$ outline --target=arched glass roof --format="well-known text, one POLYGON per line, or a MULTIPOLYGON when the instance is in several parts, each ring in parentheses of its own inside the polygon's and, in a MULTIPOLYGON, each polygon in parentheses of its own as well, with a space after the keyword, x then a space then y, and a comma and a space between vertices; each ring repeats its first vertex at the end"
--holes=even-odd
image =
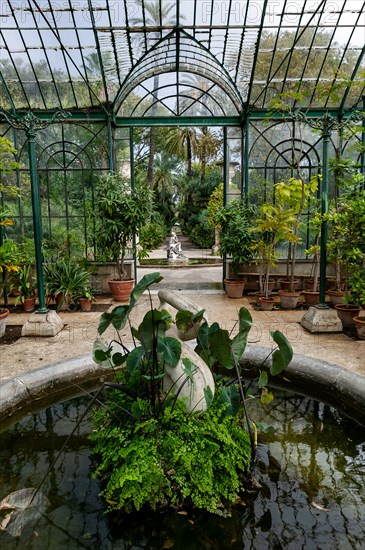
POLYGON ((0 4, 0 106, 7 110, 52 111, 59 108, 82 113, 98 113, 122 118, 145 117, 181 117, 185 116, 242 117, 245 113, 265 111, 273 98, 294 89, 311 108, 344 110, 362 106, 364 93, 365 53, 365 1, 361 0, 253 0, 180 0, 176 1, 148 0, 3 0, 0 4))

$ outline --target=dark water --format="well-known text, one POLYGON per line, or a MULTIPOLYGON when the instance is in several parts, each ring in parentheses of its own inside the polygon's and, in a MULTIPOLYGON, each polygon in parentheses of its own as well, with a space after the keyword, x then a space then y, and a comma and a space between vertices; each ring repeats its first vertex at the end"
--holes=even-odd
MULTIPOLYGON (((106 517, 103 512, 103 503, 98 498, 99 484, 90 477, 91 454, 87 438, 90 426, 84 421, 69 441, 59 460, 52 468, 43 486, 43 491, 51 502, 46 514, 38 514, 24 527, 21 537, 12 537, 6 532, 0 532, 0 549, 32 549, 47 550, 91 548, 96 549, 155 549, 172 548, 176 550, 267 549, 365 549, 365 494, 364 483, 365 461, 365 435, 363 430, 328 407, 309 399, 284 395, 273 402, 269 418, 265 415, 265 422, 275 428, 275 433, 261 437, 256 478, 263 488, 246 500, 246 506, 237 507, 229 519, 202 513, 189 516, 175 513, 155 514, 140 513, 133 516, 106 517)), ((74 399, 26 417, 0 436, 0 499, 17 489, 37 486, 75 425, 85 405, 74 399)), ((259 409, 252 413, 258 422, 262 414, 259 409)), ((0 512, 0 522, 6 513, 0 512)))

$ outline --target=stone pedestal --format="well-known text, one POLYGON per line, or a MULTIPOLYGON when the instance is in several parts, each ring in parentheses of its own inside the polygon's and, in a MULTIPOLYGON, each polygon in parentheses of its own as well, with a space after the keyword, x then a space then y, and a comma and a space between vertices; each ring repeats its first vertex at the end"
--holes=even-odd
POLYGON ((22 336, 30 336, 47 337, 54 336, 63 329, 64 323, 56 312, 52 310, 45 313, 39 313, 35 312, 31 314, 27 322, 23 325, 22 330, 22 336))
POLYGON ((309 308, 300 321, 300 325, 312 333, 338 332, 342 332, 342 323, 338 316, 336 311, 327 307, 319 306, 314 306, 309 308))

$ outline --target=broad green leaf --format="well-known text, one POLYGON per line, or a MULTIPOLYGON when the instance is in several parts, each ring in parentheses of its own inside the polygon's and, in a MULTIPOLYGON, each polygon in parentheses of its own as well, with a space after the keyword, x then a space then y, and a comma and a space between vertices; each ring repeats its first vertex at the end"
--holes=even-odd
POLYGON ((111 313, 113 317, 112 318, 112 326, 117 330, 118 330, 122 329, 125 325, 128 318, 129 313, 129 309, 128 305, 122 305, 114 308, 111 313))
POLYGON ((130 375, 133 375, 136 371, 141 369, 145 355, 145 351, 143 347, 139 346, 135 348, 128 354, 126 361, 127 370, 130 375))
POLYGON ((209 385, 204 388, 204 394, 206 402, 208 408, 212 405, 214 397, 213 393, 209 385))
POLYGON ((267 385, 268 381, 268 375, 266 371, 260 371, 260 375, 258 383, 258 387, 261 388, 265 387, 267 385))
POLYGON ((231 355, 231 342, 228 331, 218 328, 220 329, 216 330, 210 340, 210 348, 211 354, 215 357, 217 362, 226 368, 233 368, 234 366, 231 355))
POLYGON ((177 339, 170 337, 159 337, 157 341, 157 352, 160 360, 165 363, 173 367, 177 365, 181 355, 181 343, 177 339))
POLYGON ((261 404, 266 405, 270 404, 274 399, 274 397, 273 393, 269 392, 267 388, 263 388, 261 394, 260 400, 261 404))
POLYGON ((202 320, 204 316, 205 311, 204 309, 194 313, 187 310, 181 310, 177 312, 176 317, 176 325, 179 330, 187 330, 195 324, 199 324, 202 320))
POLYGON ((244 330, 246 331, 240 331, 234 338, 232 342, 231 350, 232 358, 234 364, 238 364, 246 348, 247 342, 248 333, 248 329, 244 330))
POLYGON ((252 326, 253 321, 250 313, 245 307, 241 307, 239 311, 239 330, 249 330, 252 326))
POLYGON ((107 328, 111 325, 117 330, 119 330, 124 327, 126 321, 128 317, 129 309, 128 305, 122 305, 116 307, 110 312, 104 312, 101 316, 99 323, 98 332, 100 335, 104 333, 107 328))
POLYGON ((289 364, 291 360, 293 355, 293 351, 291 345, 285 336, 279 331, 271 331, 271 335, 272 337, 279 347, 279 349, 275 350, 272 356, 272 364, 270 368, 270 373, 274 376, 278 374, 284 370, 289 364))
POLYGON ((102 363, 108 359, 109 357, 106 351, 100 349, 96 349, 94 353, 94 360, 98 363, 102 363))
POLYGON ((189 359, 185 357, 182 361, 184 366, 184 372, 191 382, 193 381, 194 373, 195 373, 197 369, 195 364, 189 359))
POLYGON ((153 310, 149 310, 146 314, 138 329, 138 338, 142 345, 145 347, 146 351, 151 352, 154 346, 155 340, 159 337, 164 337, 167 328, 167 324, 165 320, 164 320, 166 316, 164 312, 161 312, 156 309, 153 310))
POLYGON ((239 410, 240 406, 240 395, 236 385, 232 385, 230 386, 222 386, 220 394, 220 402, 229 404, 226 410, 226 415, 231 416, 236 416, 239 410))
MULTIPOLYGON (((207 353, 209 349, 209 326, 207 322, 203 322, 199 330, 197 338, 198 346, 200 346, 203 351, 204 349, 207 353)), ((199 355, 203 356, 199 353, 199 355)))
POLYGON ((185 330, 193 325, 193 317, 195 315, 191 312, 187 310, 181 310, 177 312, 176 317, 176 325, 179 330, 185 330))
POLYGON ((105 312, 101 315, 98 328, 98 332, 100 335, 104 333, 111 323, 112 318, 112 314, 107 312, 105 312))
POLYGON ((101 339, 97 339, 94 343, 93 348, 93 358, 95 362, 103 366, 108 368, 112 366, 110 359, 112 349, 101 339))
POLYGON ((158 272, 154 272, 146 275, 136 284, 131 293, 130 302, 129 308, 132 309, 138 300, 145 290, 149 288, 153 284, 160 282, 164 278, 158 272))
POLYGON ((123 354, 119 352, 117 352, 112 355, 112 361, 114 365, 115 366, 117 367, 122 365, 126 360, 126 356, 123 354))

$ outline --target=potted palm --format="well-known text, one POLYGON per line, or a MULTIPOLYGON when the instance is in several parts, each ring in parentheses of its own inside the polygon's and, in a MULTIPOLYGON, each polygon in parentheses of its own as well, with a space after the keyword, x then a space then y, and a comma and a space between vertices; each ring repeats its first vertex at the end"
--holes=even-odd
POLYGON ((244 280, 238 278, 239 269, 241 265, 251 262, 253 257, 252 248, 254 237, 249 224, 249 220, 252 215, 252 209, 245 204, 242 199, 235 199, 218 209, 215 216, 215 221, 216 225, 221 227, 220 248, 220 255, 231 257, 231 264, 233 277, 228 277, 224 280, 227 296, 231 298, 238 298, 242 297, 245 284, 244 280))
POLYGON ((95 231, 98 254, 104 261, 114 262, 117 268, 117 275, 116 279, 108 281, 114 300, 124 302, 128 300, 135 281, 126 271, 126 258, 128 251, 141 260, 146 254, 146 249, 142 246, 136 246, 136 237, 140 229, 146 222, 150 216, 152 203, 152 193, 145 184, 137 183, 133 189, 127 180, 120 174, 109 174, 100 178, 93 214, 96 225, 95 231))

